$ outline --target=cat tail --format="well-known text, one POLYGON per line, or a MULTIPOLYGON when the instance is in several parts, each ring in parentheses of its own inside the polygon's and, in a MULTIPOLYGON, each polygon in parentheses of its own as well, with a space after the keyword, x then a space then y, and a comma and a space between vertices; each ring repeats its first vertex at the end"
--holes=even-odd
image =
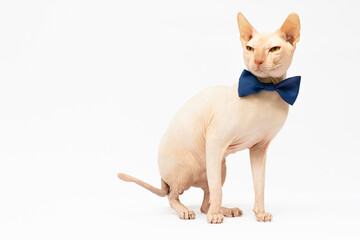
POLYGON ((117 177, 124 181, 129 182, 133 182, 141 186, 155 194, 162 197, 167 196, 169 193, 169 186, 162 178, 161 181, 161 189, 156 188, 151 185, 140 180, 136 178, 123 173, 118 173, 117 177))

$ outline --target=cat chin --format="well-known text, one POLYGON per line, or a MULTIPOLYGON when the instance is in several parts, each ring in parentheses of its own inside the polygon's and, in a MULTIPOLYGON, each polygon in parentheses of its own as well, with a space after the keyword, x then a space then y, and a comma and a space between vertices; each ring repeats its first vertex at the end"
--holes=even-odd
POLYGON ((270 77, 270 74, 269 73, 264 71, 258 70, 249 69, 250 72, 257 77, 261 78, 265 78, 270 77))

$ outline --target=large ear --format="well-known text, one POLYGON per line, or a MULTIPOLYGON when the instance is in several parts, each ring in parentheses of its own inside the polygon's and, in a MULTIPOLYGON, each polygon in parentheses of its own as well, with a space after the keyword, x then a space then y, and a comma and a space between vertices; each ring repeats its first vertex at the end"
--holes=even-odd
POLYGON ((300 21, 299 16, 295 13, 291 13, 287 18, 279 30, 278 30, 288 42, 294 46, 299 41, 300 37, 300 21))
POLYGON ((251 26, 251 25, 243 15, 239 12, 237 16, 238 26, 240 34, 240 39, 243 45, 246 45, 247 42, 252 39, 253 35, 258 32, 251 26))

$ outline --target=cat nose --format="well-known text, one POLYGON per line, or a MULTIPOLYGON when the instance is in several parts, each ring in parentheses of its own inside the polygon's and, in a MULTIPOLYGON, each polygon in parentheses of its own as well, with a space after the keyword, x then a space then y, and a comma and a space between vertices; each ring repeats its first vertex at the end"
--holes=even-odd
POLYGON ((265 55, 265 51, 261 49, 260 49, 256 51, 255 50, 254 62, 258 67, 264 62, 266 57, 265 55))
POLYGON ((257 66, 258 64, 258 66, 262 64, 264 61, 263 59, 255 59, 254 61, 257 66))

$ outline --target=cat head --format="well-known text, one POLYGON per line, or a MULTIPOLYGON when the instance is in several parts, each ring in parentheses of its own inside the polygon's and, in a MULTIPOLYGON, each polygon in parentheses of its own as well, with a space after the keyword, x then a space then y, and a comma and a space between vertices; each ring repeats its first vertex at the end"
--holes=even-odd
POLYGON ((299 40, 300 36, 300 19, 296 13, 291 13, 287 18, 281 27, 281 28, 272 33, 258 33, 251 25, 243 15, 239 11, 237 18, 240 35, 240 39, 243 47, 243 55, 246 67, 251 73, 260 78, 280 78, 284 76, 291 64, 296 44, 299 40))

